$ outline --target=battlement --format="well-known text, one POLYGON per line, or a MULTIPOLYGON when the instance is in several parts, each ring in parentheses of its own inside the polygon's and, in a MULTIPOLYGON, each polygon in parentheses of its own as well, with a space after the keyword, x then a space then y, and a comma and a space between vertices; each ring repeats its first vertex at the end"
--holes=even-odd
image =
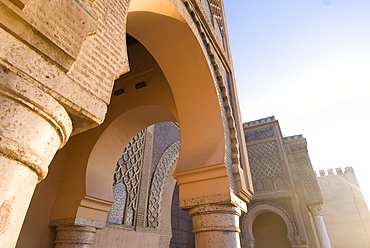
POLYGON ((246 127, 255 126, 261 124, 270 122, 275 121, 275 116, 271 116, 269 117, 268 117, 257 120, 244 123, 243 122, 243 127, 246 128, 246 127))
POLYGON ((335 168, 335 170, 336 174, 335 174, 333 169, 328 169, 327 171, 323 170, 319 170, 319 177, 330 176, 342 175, 348 173, 354 173, 353 168, 351 167, 345 167, 344 172, 343 172, 342 168, 338 167, 340 168, 335 168))
POLYGON ((284 137, 284 140, 287 140, 285 141, 290 140, 295 140, 304 138, 302 134, 298 135, 296 135, 284 137))

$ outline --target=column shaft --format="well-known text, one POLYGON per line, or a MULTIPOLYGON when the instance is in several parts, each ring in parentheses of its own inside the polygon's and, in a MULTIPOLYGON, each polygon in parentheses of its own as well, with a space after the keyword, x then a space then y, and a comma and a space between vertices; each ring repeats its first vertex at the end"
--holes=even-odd
POLYGON ((72 129, 71 121, 66 111, 56 100, 32 83, 31 79, 27 80, 19 75, 18 75, 0 65, 0 247, 5 248, 11 248, 15 246, 21 227, 33 194, 36 184, 46 176, 48 170, 48 166, 56 152, 68 139, 72 129))
POLYGON ((319 238, 320 242, 322 248, 331 248, 331 246, 327 231, 325 225, 323 218, 321 215, 316 215, 318 216, 314 216, 314 221, 319 238))
POLYGON ((327 231, 325 225, 321 212, 322 210, 322 206, 320 205, 314 205, 308 207, 313 217, 315 226, 317 231, 319 240, 321 247, 322 248, 331 248, 331 246, 327 231))
POLYGON ((36 173, 16 161, 0 155, 0 223, 0 247, 5 248, 10 248, 14 247, 16 242, 30 201, 31 201, 32 195, 38 180, 36 173))

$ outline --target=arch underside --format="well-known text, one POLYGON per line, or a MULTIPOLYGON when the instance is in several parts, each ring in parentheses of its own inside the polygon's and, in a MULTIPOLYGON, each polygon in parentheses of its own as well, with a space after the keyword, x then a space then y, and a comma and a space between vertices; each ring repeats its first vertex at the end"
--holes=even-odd
POLYGON ((181 135, 181 147, 176 172, 178 179, 182 178, 182 173, 192 172, 191 179, 186 175, 185 180, 179 181, 182 200, 208 195, 223 194, 229 195, 233 190, 233 178, 227 157, 232 155, 226 153, 228 145, 226 141, 229 133, 223 115, 223 108, 211 63, 197 31, 193 25, 184 5, 174 5, 168 1, 132 1, 129 9, 127 21, 127 33, 134 38, 128 44, 130 71, 116 80, 106 118, 103 124, 96 128, 71 138, 72 147, 67 162, 56 205, 60 205, 68 199, 69 207, 55 207, 52 219, 77 217, 104 220, 113 200, 111 188, 111 178, 117 159, 126 145, 136 133, 157 122, 174 121, 179 124, 181 135), (194 173, 200 173, 200 177, 193 177, 194 173), (194 187, 202 189, 194 191, 194 187), (76 189, 71 193, 70 188, 76 189))

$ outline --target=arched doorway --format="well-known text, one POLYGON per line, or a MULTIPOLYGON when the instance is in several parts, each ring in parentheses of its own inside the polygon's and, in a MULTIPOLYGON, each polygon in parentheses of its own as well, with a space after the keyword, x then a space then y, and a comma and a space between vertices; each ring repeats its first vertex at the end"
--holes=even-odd
MULTIPOLYGON (((257 238, 261 241, 261 238, 268 241, 270 239, 267 233, 271 233, 272 236, 276 235, 280 238, 283 239, 282 244, 284 245, 289 244, 288 248, 289 247, 308 247, 304 244, 297 243, 301 238, 297 234, 296 228, 294 223, 292 220, 293 216, 289 215, 285 210, 276 206, 266 203, 262 203, 251 207, 248 212, 242 215, 241 220, 241 241, 242 247, 251 248, 257 247, 256 242, 257 238)), ((265 247, 263 246, 259 245, 259 247, 265 247)))
POLYGON ((255 248, 290 248, 292 247, 287 237, 288 233, 287 231, 287 227, 284 221, 280 216, 275 213, 271 212, 266 212, 259 214, 256 218, 253 223, 253 232, 255 240, 254 245, 255 248))

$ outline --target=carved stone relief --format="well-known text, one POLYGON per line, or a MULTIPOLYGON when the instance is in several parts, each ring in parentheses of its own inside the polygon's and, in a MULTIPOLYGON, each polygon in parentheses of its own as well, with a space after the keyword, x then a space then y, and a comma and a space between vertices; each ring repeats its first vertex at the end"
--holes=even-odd
POLYGON ((303 158, 299 158, 295 159, 296 164, 297 164, 299 175, 308 198, 315 198, 317 195, 315 189, 314 179, 313 177, 312 170, 309 165, 308 163, 308 159, 305 157, 301 157, 303 158))
POLYGON ((133 226, 135 225, 135 216, 137 211, 138 193, 140 182, 140 178, 142 170, 142 162, 145 137, 145 130, 143 130, 134 137, 125 148, 116 165, 113 181, 113 192, 115 201, 111 208, 108 218, 108 222, 133 226))
POLYGON ((273 127, 270 127, 265 129, 259 130, 252 132, 245 133, 245 137, 247 142, 250 142, 263 139, 270 138, 274 136, 274 132, 273 127))
POLYGON ((289 199, 277 199, 279 200, 275 200, 263 201, 253 202, 247 206, 250 212, 253 208, 259 207, 258 206, 266 204, 274 207, 282 211, 288 218, 293 228, 293 231, 294 235, 298 235, 297 223, 294 217, 293 210, 289 199))
POLYGON ((290 149, 292 153, 293 152, 302 151, 307 150, 307 145, 302 146, 294 147, 293 147, 290 149))
POLYGON ((172 144, 164 153, 160 159, 154 172, 150 188, 150 192, 148 204, 148 219, 147 223, 149 228, 158 228, 160 221, 160 213, 161 205, 163 190, 165 184, 166 176, 167 176, 172 164, 175 163, 178 158, 180 147, 180 143, 179 141, 172 144))
POLYGON ((278 152, 276 141, 267 142, 248 147, 248 155, 253 182, 253 185, 256 192, 265 192, 277 190, 282 190, 286 189, 284 178, 284 174, 282 169, 281 162, 278 152))
POLYGON ((209 5, 211 13, 212 13, 213 17, 217 23, 219 28, 219 33, 220 31, 221 36, 224 36, 223 18, 222 11, 222 6, 220 0, 208 0, 209 5))

